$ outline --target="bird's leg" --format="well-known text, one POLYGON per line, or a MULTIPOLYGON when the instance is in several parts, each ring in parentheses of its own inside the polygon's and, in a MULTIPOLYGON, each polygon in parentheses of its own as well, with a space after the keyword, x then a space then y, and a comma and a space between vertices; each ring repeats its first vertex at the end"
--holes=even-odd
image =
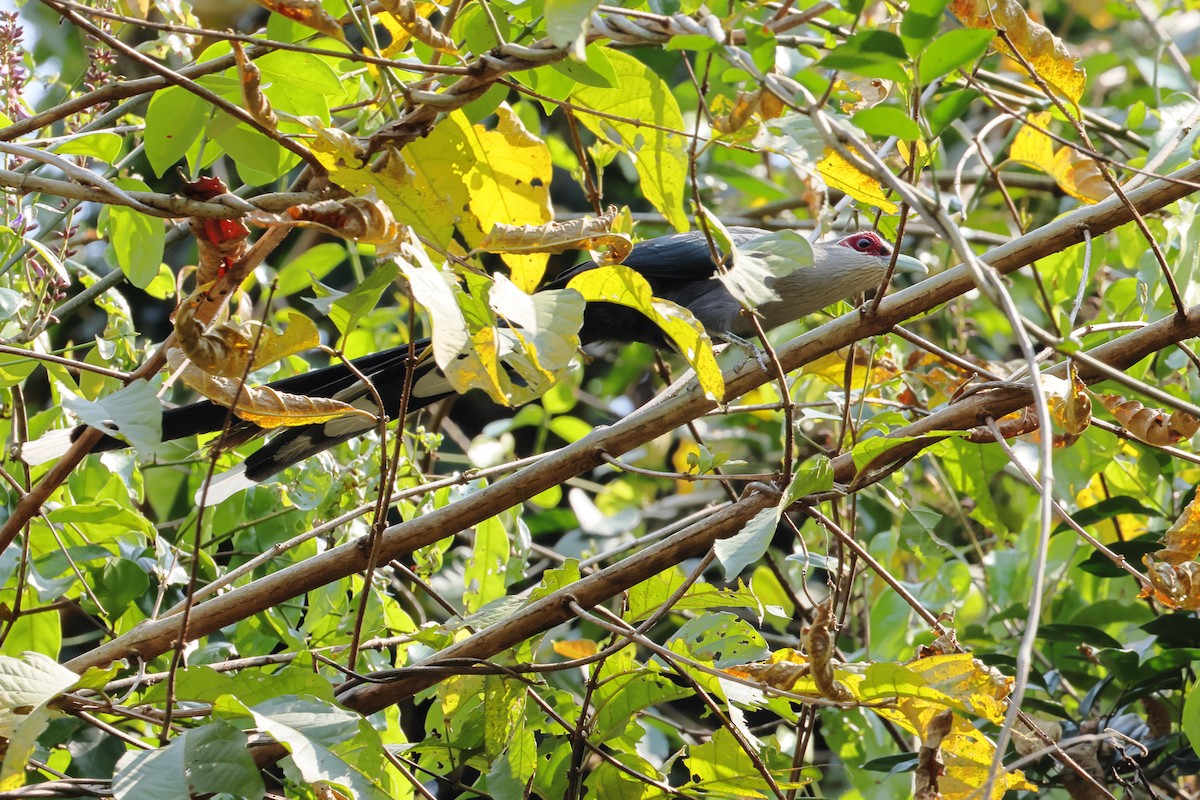
POLYGON ((769 371, 764 351, 756 345, 750 341, 742 338, 730 332, 722 332, 715 334, 715 338, 734 346, 746 353, 747 359, 753 358, 764 371, 769 371))

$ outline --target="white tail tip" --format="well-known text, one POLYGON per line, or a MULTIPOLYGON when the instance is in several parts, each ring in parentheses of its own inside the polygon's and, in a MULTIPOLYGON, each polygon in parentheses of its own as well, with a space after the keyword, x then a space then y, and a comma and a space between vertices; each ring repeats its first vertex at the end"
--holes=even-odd
POLYGON ((37 465, 60 458, 66 453, 72 444, 71 437, 75 429, 71 428, 52 430, 35 440, 24 443, 20 449, 20 459, 25 463, 31 465, 37 465))

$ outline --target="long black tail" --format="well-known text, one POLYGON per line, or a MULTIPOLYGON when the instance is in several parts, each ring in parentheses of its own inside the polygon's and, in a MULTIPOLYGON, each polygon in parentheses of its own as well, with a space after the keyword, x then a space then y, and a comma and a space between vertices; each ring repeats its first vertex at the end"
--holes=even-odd
MULTIPOLYGON (((411 356, 415 361, 408 410, 418 410, 454 393, 427 351, 431 341, 424 339, 351 360, 354 370, 341 363, 268 383, 269 387, 278 391, 314 397, 338 399, 379 416, 381 412, 392 419, 398 415, 411 356), (375 394, 359 379, 358 373, 368 379, 375 388, 375 394), (376 392, 384 404, 381 410, 375 402, 376 392)), ((361 417, 346 417, 324 423, 282 429, 270 442, 247 459, 245 467, 255 483, 307 457, 371 429, 373 424, 361 417)), ((230 412, 227 408, 206 400, 164 411, 162 423, 162 440, 167 441, 224 430, 230 412)), ((30 463, 40 463, 61 456, 88 426, 78 427, 26 444, 21 456, 30 463)), ((225 444, 232 446, 264 434, 265 430, 250 422, 234 419, 229 427, 225 444)), ((106 434, 93 448, 93 453, 128 447, 127 441, 106 434)))

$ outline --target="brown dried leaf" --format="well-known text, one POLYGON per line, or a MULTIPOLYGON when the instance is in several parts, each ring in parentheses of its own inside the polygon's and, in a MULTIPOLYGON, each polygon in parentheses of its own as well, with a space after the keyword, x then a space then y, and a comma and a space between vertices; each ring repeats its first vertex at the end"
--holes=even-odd
POLYGON ((1194 560, 1200 553, 1200 495, 1196 496, 1185 510, 1163 536, 1162 541, 1163 549, 1153 554, 1157 560, 1175 565, 1194 560))
MULTIPOLYGON (((452 40, 433 26, 426 17, 418 13, 418 4, 410 0, 382 0, 381 5, 396 18, 404 29, 413 38, 442 53, 457 54, 457 48, 452 40)), ((437 9, 434 3, 420 3, 421 9, 428 13, 437 9)))
POLYGON ((870 79, 863 78, 846 81, 840 79, 834 89, 852 93, 859 98, 854 101, 842 101, 841 106, 842 112, 848 115, 877 105, 887 98, 894 82, 874 78, 870 79))
POLYGON ((1192 561, 1176 565, 1157 560, 1153 555, 1145 555, 1142 560, 1148 569, 1149 587, 1143 589, 1140 596, 1145 597, 1152 595, 1163 605, 1180 610, 1200 610, 1200 562, 1192 561))
MULTIPOLYGON (((198 245, 199 261, 196 280, 198 284, 206 284, 214 281, 246 254, 247 246, 245 241, 251 231, 239 220, 191 217, 188 223, 198 245)), ((207 201, 228 192, 226 185, 217 177, 201 177, 197 181, 184 184, 180 193, 193 200, 207 201)))
MULTIPOLYGON (((373 421, 377 418, 368 412, 337 400, 279 392, 269 387, 255 387, 242 384, 240 378, 221 377, 209 374, 190 363, 179 374, 184 383, 212 401, 231 409, 235 416, 265 429, 321 423, 347 416, 357 416, 373 421), (236 396, 237 404, 233 405, 236 396)), ((182 364, 182 353, 172 349, 168 355, 172 367, 176 369, 182 364)))
POLYGON ((1091 421, 1092 403, 1085 385, 1078 377, 1075 365, 1073 361, 1068 366, 1068 379, 1064 381, 1049 380, 1049 376, 1043 376, 1043 385, 1047 391, 1049 408, 1052 421, 1070 437, 1077 437, 1089 427, 1091 421))
POLYGON ((1200 427, 1200 420, 1185 412, 1177 411, 1168 416, 1164 410, 1146 407, 1136 400, 1127 400, 1117 395, 1102 395, 1101 400, 1104 406, 1133 437, 1148 444, 1159 446, 1171 445, 1194 435, 1200 427))
MULTIPOLYGON (((967 27, 1003 31, 1016 50, 1044 81, 1067 97, 1077 107, 1086 83, 1086 74, 1062 42, 1045 27, 1031 19, 1016 0, 953 0, 947 8, 967 27)), ((1012 53, 1003 39, 998 37, 993 44, 1000 52, 1012 53)))
POLYGON ((291 225, 317 228, 337 236, 376 246, 382 255, 391 252, 408 239, 407 229, 397 223, 389 206, 371 193, 362 197, 354 197, 342 200, 326 200, 311 204, 294 206, 287 210, 287 216, 257 213, 251 217, 253 221, 260 224, 291 225))
POLYGON ((933 717, 926 728, 918 754, 917 765, 914 776, 914 800, 939 800, 943 797, 938 786, 938 781, 945 773, 945 765, 942 758, 941 743, 950 732, 954 721, 953 711, 945 709, 933 717))
POLYGON ((295 310, 289 312, 288 324, 282 332, 277 332, 254 321, 247 323, 222 323, 207 331, 194 317, 209 285, 205 284, 182 302, 176 314, 175 327, 181 350, 197 369, 215 376, 234 377, 239 378, 254 369, 319 345, 319 334, 314 322, 295 310))
POLYGON ((240 42, 230 41, 233 51, 247 111, 255 120, 268 129, 277 130, 278 120, 269 102, 261 88, 261 74, 257 66, 247 58, 240 42))
POLYGON ((822 697, 837 701, 849 701, 854 699, 853 694, 839 681, 835 678, 832 658, 834 650, 834 620, 831 600, 817 606, 814 621, 807 635, 808 654, 811 660, 811 675, 822 697))
POLYGON ((714 116, 713 121, 713 126, 719 133, 730 134, 740 130, 748 124, 758 109, 763 94, 762 90, 751 92, 738 92, 732 108, 728 112, 714 116))
POLYGON ((320 0, 255 0, 259 5, 268 10, 279 14, 326 35, 341 41, 346 41, 340 23, 323 9, 320 0))
POLYGON ((632 242, 626 234, 614 233, 610 231, 618 213, 617 206, 610 206, 607 212, 599 217, 587 216, 567 222, 552 222, 537 226, 515 226, 496 223, 480 244, 480 249, 488 252, 525 254, 532 253, 560 253, 572 250, 595 250, 605 246, 609 249, 607 255, 596 263, 602 265, 621 263, 627 257, 632 249, 632 242))

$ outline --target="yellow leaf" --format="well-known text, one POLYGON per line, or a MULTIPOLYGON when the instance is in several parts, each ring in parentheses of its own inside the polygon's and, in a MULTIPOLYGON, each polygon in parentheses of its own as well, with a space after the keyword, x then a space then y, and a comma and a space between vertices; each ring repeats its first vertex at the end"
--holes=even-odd
POLYGON ((1050 112, 1040 112, 1027 115, 1026 119, 1030 124, 1022 125, 1014 138, 1010 148, 1010 159, 1021 162, 1047 173, 1052 173, 1054 156, 1053 149, 1053 141, 1043 131, 1050 123, 1052 116, 1050 112))
POLYGON ((723 378, 714 356, 711 341, 701 325, 688 309, 666 300, 653 297, 651 287, 642 275, 625 266, 613 265, 586 270, 569 281, 568 288, 579 292, 587 302, 609 302, 635 309, 654 321, 673 343, 678 351, 695 371, 701 387, 710 398, 720 401, 724 394, 723 378))
POLYGON ((886 214, 892 214, 898 210, 898 206, 886 198, 884 189, 877 180, 861 172, 834 150, 826 150, 823 158, 818 164, 818 168, 825 181, 830 187, 838 189, 860 202, 878 208, 886 214))
MULTIPOLYGON (((967 27, 1004 31, 1016 50, 1042 79, 1065 96, 1077 107, 1086 85, 1086 72, 1077 66, 1077 60, 1069 54, 1064 44, 1045 27, 1031 19, 1016 0, 953 0, 947 8, 967 27)), ((1012 53, 1002 38, 997 37, 992 44, 1001 52, 1012 53)))
POLYGON ((553 642, 553 649, 555 653, 569 659, 577 659, 586 658, 595 655, 599 650, 598 645, 593 640, 582 640, 558 641, 553 642))
MULTIPOLYGON (((872 364, 872 369, 868 371, 867 366, 869 358, 865 350, 855 345, 854 352, 855 357, 850 382, 850 391, 865 391, 872 387, 877 387, 901 374, 898 367, 889 360, 877 357, 872 364)), ((842 350, 831 353, 805 365, 802 369, 803 374, 820 378, 840 388, 845 387, 846 379, 845 368, 847 350, 842 350)))
POLYGON ((1194 559, 1200 554, 1200 495, 1197 495, 1164 535, 1162 540, 1163 550, 1155 554, 1158 559, 1174 564, 1177 564, 1194 559))
MULTIPOLYGON (((330 181, 353 194, 362 197, 372 193, 386 204, 398 225, 410 225, 422 237, 440 247, 449 249, 452 243, 455 217, 451 212, 452 199, 446 179, 432 184, 424 173, 411 170, 399 154, 391 152, 382 167, 378 169, 363 163, 354 141, 332 130, 323 129, 315 119, 306 118, 305 122, 317 135, 310 145, 317 158, 328 169, 330 181)), ((411 156, 416 143, 404 152, 411 156)))

